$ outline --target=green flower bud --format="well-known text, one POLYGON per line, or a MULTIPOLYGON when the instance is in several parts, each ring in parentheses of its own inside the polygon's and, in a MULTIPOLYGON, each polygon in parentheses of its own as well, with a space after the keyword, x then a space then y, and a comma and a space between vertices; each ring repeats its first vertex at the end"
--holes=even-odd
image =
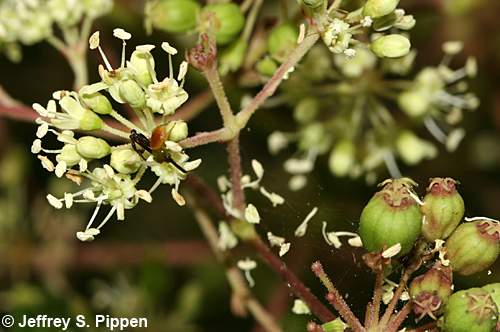
POLYGON ((460 222, 464 214, 464 201, 456 189, 456 181, 450 178, 432 178, 430 184, 427 189, 427 194, 424 199, 424 204, 422 210, 424 217, 422 229, 423 236, 429 241, 433 241, 437 239, 445 239, 452 234, 460 222))
POLYGON ((434 145, 426 141, 421 139, 410 131, 406 130, 399 134, 396 140, 396 149, 399 154, 405 163, 412 165, 416 164, 420 162, 425 159, 430 159, 434 158, 437 154, 437 150, 434 145))
POLYGON ((69 96, 65 96, 58 102, 61 106, 72 118, 72 120, 54 118, 51 121, 54 125, 64 127, 64 129, 98 130, 102 128, 103 122, 98 115, 88 109, 84 108, 78 101, 73 98, 69 96))
POLYGON ((498 311, 488 292, 479 288, 471 288, 471 289, 460 291, 455 293, 450 297, 448 302, 445 307, 441 329, 445 332, 490 332, 494 330, 497 320, 498 311))
POLYGON ((468 222, 461 225, 456 229, 446 242, 448 257, 453 271, 463 275, 470 275, 484 270, 494 263, 500 254, 500 224, 485 219, 472 222, 468 222))
POLYGON ((256 69, 261 75, 270 77, 271 76, 272 76, 277 69, 278 67, 277 63, 272 59, 269 57, 265 57, 265 58, 256 63, 256 69))
POLYGON ((438 262, 429 270, 424 274, 414 278, 410 285, 409 291, 413 304, 413 310, 415 314, 420 319, 427 315, 434 318, 441 312, 450 295, 452 294, 452 287, 453 283, 452 276, 452 272, 451 268, 442 266, 440 262, 438 262))
POLYGON ((395 58, 403 56, 409 53, 411 45, 409 40, 405 37, 401 35, 397 34, 393 34, 380 37, 371 43, 371 49, 377 56, 382 57, 395 58))
POLYGON ((220 63, 219 70, 221 75, 225 75, 229 72, 234 72, 240 68, 245 56, 248 47, 247 43, 244 39, 240 38, 232 43, 228 48, 223 51, 220 57, 220 63))
POLYGON ((153 79, 152 76, 156 74, 154 72, 155 64, 154 59, 150 52, 135 50, 132 54, 130 60, 127 64, 127 68, 131 69, 137 82, 146 87, 153 83, 153 79))
POLYGON ((406 254, 410 251, 421 232, 422 215, 417 204, 410 194, 411 187, 409 179, 397 179, 391 181, 384 186, 383 189, 375 194, 363 210, 360 219, 359 233, 364 247, 371 252, 378 252, 399 243, 401 246, 400 256, 406 254))
POLYGON ((110 102, 104 95, 99 92, 94 92, 90 93, 86 92, 85 87, 80 90, 79 94, 80 96, 80 100, 89 108, 96 113, 105 115, 106 114, 110 114, 113 110, 112 106, 110 102))
POLYGON ((295 48, 297 44, 298 32, 295 26, 289 23, 285 23, 280 25, 273 28, 270 33, 268 38, 267 45, 269 54, 275 59, 280 62, 284 61, 290 52, 295 48))
POLYGON ((363 8, 363 15, 373 17, 371 18, 376 18, 387 15, 393 12, 396 8, 400 0, 367 0, 367 1, 363 8))
POLYGON ((72 144, 65 144, 60 153, 56 155, 56 162, 60 162, 64 161, 68 167, 71 167, 76 165, 81 161, 82 157, 77 151, 76 145, 72 144))
POLYGON ((321 325, 322 329, 326 332, 344 332, 347 326, 342 320, 341 318, 337 318, 337 319, 331 321, 323 324, 321 325))
POLYGON ((119 83, 119 89, 120 97, 133 108, 138 109, 143 108, 146 104, 145 94, 141 87, 133 80, 126 80, 119 83))
POLYGON ((188 127, 186 122, 178 120, 179 121, 172 121, 167 124, 165 130, 165 131, 170 133, 169 134, 168 140, 176 142, 180 141, 188 137, 188 127))
POLYGON ((184 33, 194 29, 196 27, 198 12, 199 14, 200 6, 197 1, 191 0, 161 0, 159 1, 155 1, 148 3, 145 12, 150 24, 155 28, 172 33, 184 33))
POLYGON ((132 149, 128 147, 121 147, 116 149, 111 153, 110 164, 114 169, 120 173, 125 174, 131 174, 136 172, 142 164, 142 160, 140 156, 132 149))
POLYGON ((300 100, 294 109, 294 119, 299 123, 304 124, 313 121, 316 117, 319 111, 319 103, 317 99, 312 97, 307 97, 300 100))
POLYGON ((330 170, 334 175, 342 177, 348 175, 354 165, 355 161, 355 154, 356 150, 355 146, 352 141, 347 139, 343 139, 335 145, 330 155, 329 160, 329 166, 330 170))
POLYGON ((97 115, 93 112, 88 109, 85 109, 82 114, 79 120, 79 125, 78 129, 85 130, 87 131, 98 130, 102 128, 104 123, 102 119, 97 115))
POLYGON ((218 3, 208 5, 203 8, 203 15, 208 15, 208 13, 213 13, 214 15, 216 38, 217 43, 221 45, 226 44, 233 40, 243 28, 245 22, 245 18, 238 5, 234 3, 218 3))
POLYGON ((312 147, 316 148, 319 153, 323 152, 327 150, 329 146, 329 137, 325 127, 322 123, 314 122, 304 127, 300 132, 301 138, 299 142, 299 148, 303 150, 307 150, 312 147))
POLYGON ((92 159, 98 159, 102 158, 106 156, 111 152, 111 148, 105 140, 91 136, 84 136, 79 139, 76 145, 76 149, 78 153, 85 158, 92 159))
POLYGON ((412 117, 420 117, 426 114, 429 109, 430 103, 431 102, 430 97, 426 90, 420 89, 410 89, 412 90, 405 91, 400 94, 398 98, 398 104, 401 109, 407 114, 412 117))

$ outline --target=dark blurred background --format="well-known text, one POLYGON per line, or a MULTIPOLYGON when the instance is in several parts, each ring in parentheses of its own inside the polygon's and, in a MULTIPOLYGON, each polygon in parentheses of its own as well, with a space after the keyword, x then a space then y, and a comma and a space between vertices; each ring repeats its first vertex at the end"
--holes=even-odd
MULTIPOLYGON (((140 207, 128 211, 125 222, 109 222, 97 240, 89 244, 79 242, 73 234, 84 226, 92 210, 81 207, 69 211, 53 210, 44 199, 47 192, 63 192, 67 183, 53 180, 28 149, 35 136, 35 125, 0 117, 0 311, 24 313, 29 312, 73 316, 80 313, 110 313, 116 315, 148 317, 151 331, 260 331, 252 319, 235 317, 230 310, 230 292, 223 270, 209 250, 189 208, 181 208, 172 201, 167 187, 156 192, 153 204, 140 203, 140 207)), ((418 51, 417 68, 438 63, 441 56, 441 44, 448 40, 462 40, 466 49, 455 60, 461 65, 470 54, 478 58, 478 77, 471 82, 472 90, 481 99, 481 106, 474 112, 466 114, 464 121, 467 136, 457 151, 451 155, 442 148, 438 158, 403 170, 404 174, 421 183, 418 193, 422 194, 429 177, 450 176, 462 182, 459 189, 466 203, 466 215, 500 218, 500 84, 500 39, 498 19, 500 2, 475 0, 403 0, 400 5, 416 17, 417 25, 412 31, 412 44, 418 51)), ((362 180, 341 179, 331 176, 324 156, 312 174, 307 187, 298 193, 287 190, 287 179, 282 166, 286 156, 272 157, 267 151, 266 140, 271 131, 291 129, 294 125, 289 108, 257 112, 241 139, 244 168, 250 173, 250 159, 260 160, 266 169, 264 183, 287 199, 280 208, 259 210, 264 221, 258 231, 272 231, 292 240, 292 253, 283 258, 321 298, 322 290, 309 271, 309 264, 316 259, 321 259, 340 290, 348 296, 347 301, 359 313, 371 295, 372 277, 360 263, 361 251, 345 246, 338 250, 326 245, 321 234, 321 220, 327 220, 331 229, 355 231, 361 209, 375 190, 362 180), (293 231, 313 206, 319 206, 319 212, 304 238, 293 238, 293 231)), ((46 43, 23 48, 23 61, 16 65, 0 56, 0 85, 13 97, 29 105, 36 101, 44 105, 54 90, 71 88, 72 82, 71 71, 61 55, 46 43)), ((112 15, 99 19, 94 28, 101 31, 101 42, 107 54, 117 62, 121 45, 112 35, 112 28, 122 27, 134 35, 128 46, 129 52, 137 44, 159 44, 166 39, 181 50, 193 44, 194 38, 181 40, 158 31, 147 37, 143 28, 142 1, 117 0, 112 15)), ((283 324, 285 331, 304 331, 308 317, 291 314, 293 298, 286 286, 261 262, 254 274, 256 295, 283 324)), ((224 146, 215 144, 192 150, 191 158, 204 158, 197 174, 215 188, 217 176, 227 171, 224 146)), ((466 278, 456 278, 456 287, 460 288, 500 281, 500 261, 491 270, 466 278)), ((214 106, 189 123, 191 132, 219 127, 219 116, 214 106)), ((193 96, 205 89, 205 83, 197 73, 190 72, 186 90, 193 96)), ((97 81, 97 52, 89 53, 91 81, 97 81)), ((258 258, 244 247, 237 253, 258 258)), ((256 194, 249 199, 258 203, 262 198, 256 194)), ((159 60, 159 67, 167 67, 159 60)))

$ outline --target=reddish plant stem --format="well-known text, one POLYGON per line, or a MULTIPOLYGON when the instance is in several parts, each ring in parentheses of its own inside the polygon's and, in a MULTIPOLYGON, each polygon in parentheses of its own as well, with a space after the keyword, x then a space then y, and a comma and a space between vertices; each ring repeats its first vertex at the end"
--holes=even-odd
POLYGON ((200 197, 204 199, 198 201, 205 203, 206 206, 212 208, 220 217, 224 218, 228 217, 226 211, 218 194, 204 182, 201 178, 194 174, 189 174, 185 181, 185 183, 193 189, 195 194, 200 197))
POLYGON ((405 305, 397 314, 393 315, 393 317, 390 321, 388 325, 386 326, 386 330, 390 332, 397 332, 400 326, 404 321, 407 317, 411 310, 412 309, 411 302, 409 302, 405 304, 405 305))
POLYGON ((380 323, 382 326, 387 324, 392 315, 404 289, 411 274, 409 270, 405 270, 400 280, 400 281, 391 301, 388 306, 383 316, 380 321, 380 323))
POLYGON ((353 331, 358 332, 364 332, 365 330, 358 319, 353 313, 339 292, 335 288, 328 293, 326 297, 328 301, 340 314, 347 324, 351 327, 353 331))
POLYGON ((324 332, 324 329, 319 325, 314 322, 309 322, 307 325, 307 332, 324 332))
POLYGON ((407 330, 407 332, 425 332, 438 331, 436 322, 431 322, 421 326, 414 329, 407 330))
POLYGON ((291 291, 305 302, 313 314, 320 320, 325 323, 334 320, 335 316, 298 278, 292 271, 288 269, 287 265, 271 251, 269 247, 264 243, 260 237, 259 237, 251 241, 251 244, 271 268, 280 275, 285 282, 289 285, 291 291))
POLYGON ((368 328, 374 326, 375 324, 375 315, 373 303, 369 302, 366 307, 365 317, 364 326, 368 328))
POLYGON ((196 147, 201 145, 205 145, 211 143, 222 142, 232 138, 232 132, 228 129, 224 127, 217 130, 212 131, 208 132, 204 132, 198 133, 194 136, 189 137, 179 142, 180 145, 184 148, 191 148, 196 147))
POLYGON ((383 275, 383 271, 381 268, 380 271, 377 271, 376 275, 374 292, 373 297, 373 310, 371 319, 372 321, 373 326, 377 324, 379 319, 381 301, 382 299, 382 295, 383 275))
POLYGON ((241 183, 242 172, 241 165, 241 159, 239 143, 239 136, 237 136, 230 141, 227 146, 228 156, 228 161, 230 169, 230 180, 232 187, 231 187, 233 198, 233 206, 239 211, 243 214, 246 205, 245 200, 245 195, 241 183))

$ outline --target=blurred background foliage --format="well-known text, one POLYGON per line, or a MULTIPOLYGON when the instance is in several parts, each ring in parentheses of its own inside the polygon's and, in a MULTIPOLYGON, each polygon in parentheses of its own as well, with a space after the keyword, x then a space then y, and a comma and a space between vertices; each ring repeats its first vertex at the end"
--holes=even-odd
MULTIPOLYGON (((45 192, 64 192, 65 182, 51 180, 28 150, 34 137, 34 125, 0 118, 0 311, 14 313, 42 313, 64 316, 82 314, 107 313, 118 316, 148 317, 150 331, 261 331, 250 318, 237 317, 231 313, 230 292, 223 270, 212 255, 189 209, 179 207, 170 198, 166 188, 156 193, 154 201, 129 212, 125 221, 108 224, 106 232, 93 243, 80 243, 73 235, 87 220, 91 210, 54 211, 45 200, 45 192)), ((420 194, 429 177, 449 176, 459 180, 468 215, 500 216, 500 78, 500 39, 498 17, 500 2, 481 0, 403 0, 400 5, 415 16, 417 24, 412 33, 412 46, 419 50, 416 69, 437 63, 441 56, 441 44, 448 40, 462 40, 466 48, 455 60, 462 64, 469 55, 477 56, 479 72, 470 89, 481 99, 481 105, 475 112, 467 114, 463 123, 468 135, 456 152, 451 154, 442 149, 438 158, 401 171, 421 184, 420 194)), ((327 220, 332 229, 355 231, 361 209, 375 190, 362 180, 342 179, 331 176, 326 162, 318 163, 305 188, 298 192, 289 192, 283 166, 285 156, 271 157, 266 148, 266 137, 273 131, 293 128, 292 109, 284 108, 258 112, 241 138, 244 166, 249 172, 250 160, 254 158, 262 162, 266 170, 265 183, 287 198, 286 204, 277 209, 260 209, 264 221, 259 229, 264 234, 269 230, 291 239, 293 231, 314 205, 319 207, 318 219, 327 220)), ((371 286, 361 291, 359 285, 371 285, 372 277, 360 263, 361 251, 345 246, 338 250, 328 246, 321 237, 320 222, 312 222, 307 235, 292 241, 292 254, 283 258, 319 296, 321 291, 308 268, 314 259, 322 259, 327 271, 353 308, 359 312, 371 295, 371 286)), ((23 61, 16 64, 0 57, 0 85, 15 98, 27 104, 34 102, 46 103, 53 91, 72 87, 72 74, 63 57, 46 43, 23 48, 23 61)), ((195 37, 180 38, 156 31, 148 37, 143 27, 143 1, 118 0, 111 15, 98 19, 94 28, 101 31, 101 44, 117 63, 120 45, 112 36, 112 28, 122 27, 133 34, 132 44, 157 44, 167 40, 180 49, 193 45, 195 37)), ((308 317, 291 315, 292 296, 285 285, 262 264, 255 272, 255 293, 281 321, 285 331, 303 331, 308 317)), ((193 150, 193 158, 202 157, 204 162, 197 173, 215 188, 216 177, 226 171, 223 146, 214 144, 193 150)), ((498 261, 491 271, 455 280, 459 288, 500 281, 500 265, 498 261)), ((191 132, 218 127, 219 116, 213 106, 190 123, 191 132)), ((193 96, 205 89, 205 81, 192 71, 186 90, 193 96)), ((88 55, 91 80, 98 80, 96 52, 88 55)), ((238 101, 242 91, 230 89, 230 100, 238 101)), ((242 257, 253 254, 239 248, 242 257)), ((263 197, 250 197, 257 205, 263 197)), ((167 63, 159 63, 160 68, 166 68, 167 63)))

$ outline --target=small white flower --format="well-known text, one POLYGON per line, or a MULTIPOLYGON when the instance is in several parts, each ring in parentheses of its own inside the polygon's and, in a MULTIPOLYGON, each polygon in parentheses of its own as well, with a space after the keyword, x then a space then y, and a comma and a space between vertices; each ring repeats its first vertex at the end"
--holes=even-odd
POLYGON ((285 255, 290 249, 291 243, 285 243, 280 246, 279 255, 281 257, 285 255))
POLYGON ((181 65, 180 63, 179 71, 177 79, 178 81, 182 81, 184 78, 187 72, 188 68, 188 62, 184 61, 182 61, 181 65))
POLYGON ((348 240, 348 244, 353 247, 362 247, 363 245, 361 238, 358 236, 351 238, 348 240))
POLYGON ((390 247, 383 252, 382 253, 382 257, 385 258, 390 258, 396 256, 400 252, 402 248, 400 243, 398 243, 390 247))
POLYGON ((148 191, 144 190, 138 190, 137 192, 136 190, 135 196, 149 203, 153 202, 152 201, 152 197, 150 193, 148 191))
POLYGON ((175 188, 172 188, 171 193, 171 194, 173 198, 179 206, 183 206, 187 203, 186 202, 184 198, 181 194, 179 194, 175 188))
POLYGON ((351 58, 355 57, 356 55, 356 50, 352 48, 347 48, 349 49, 345 49, 344 52, 343 52, 346 57, 351 58))
POLYGON ((31 153, 36 154, 40 153, 42 150, 42 141, 39 139, 35 139, 32 144, 31 149, 31 153))
POLYGON ((155 46, 154 45, 146 44, 144 45, 140 45, 136 46, 136 50, 140 51, 141 52, 149 52, 155 48, 155 46))
POLYGON ((237 238, 233 233, 227 223, 223 222, 219 222, 219 233, 218 246, 220 250, 225 251, 233 248, 238 244, 238 240, 237 238))
POLYGON ((67 166, 66 162, 62 161, 60 162, 58 162, 55 168, 55 175, 60 178, 64 175, 67 170, 67 166))
POLYGON ((274 235, 272 232, 267 232, 267 237, 269 242, 272 247, 274 246, 278 246, 278 247, 284 244, 286 240, 285 239, 285 238, 274 235))
POLYGON ((284 203, 285 201, 285 199, 281 196, 273 192, 271 193, 267 191, 264 187, 260 187, 260 191, 262 195, 269 199, 273 206, 274 207, 275 207, 284 203))
POLYGON ((237 267, 242 270, 243 270, 250 287, 253 287, 255 284, 255 282, 251 275, 250 271, 256 268, 257 267, 257 263, 249 258, 248 257, 244 260, 239 260, 237 263, 237 267))
POLYGON ((168 53, 168 54, 173 55, 175 55, 179 52, 174 47, 170 46, 171 45, 167 42, 163 42, 161 45, 162 49, 168 53))
POLYGON ((63 203, 58 199, 52 195, 50 194, 49 193, 46 197, 50 205, 57 209, 61 209, 63 207, 63 203))
POLYGON ((307 230, 308 223, 316 214, 318 210, 317 206, 316 208, 315 206, 309 213, 303 221, 297 228, 294 233, 296 237, 300 237, 304 236, 307 230))
POLYGON ((260 223, 260 216, 257 209, 256 208, 253 204, 248 204, 245 210, 245 220, 250 223, 252 224, 256 224, 260 223))
POLYGON ((69 193, 64 193, 64 198, 65 206, 68 210, 69 209, 73 206, 73 194, 69 193))
POLYGON ((122 28, 115 28, 113 31, 113 36, 115 36, 117 38, 124 40, 128 40, 133 36, 122 28))
POLYGON ((362 18, 360 22, 363 27, 370 27, 372 25, 373 21, 371 17, 370 16, 366 16, 362 18))
POLYGON ((100 40, 99 35, 99 31, 96 31, 90 36, 89 41, 89 46, 92 50, 97 48, 98 46, 99 48, 100 40))
POLYGON ((311 312, 307 305, 301 300, 299 299, 295 299, 294 302, 294 304, 292 308, 292 312, 295 314, 300 315, 311 314, 311 312))
POLYGON ((252 165, 253 170, 259 180, 260 179, 262 178, 264 173, 264 169, 261 163, 258 161, 254 159, 253 159, 251 163, 252 165))
POLYGON ((48 123, 44 122, 37 128, 36 136, 39 138, 43 138, 47 133, 49 129, 49 127, 48 123))
POLYGON ((47 156, 37 155, 38 159, 40 160, 43 167, 44 168, 48 171, 51 172, 53 172, 55 167, 51 160, 46 157, 47 156))
POLYGON ((268 148, 271 154, 276 154, 280 151, 288 146, 289 142, 288 138, 286 136, 283 132, 275 131, 268 138, 268 148))
POLYGON ((305 187, 307 184, 307 177, 303 175, 295 175, 291 177, 288 183, 288 186, 290 190, 294 191, 298 191, 305 187))

